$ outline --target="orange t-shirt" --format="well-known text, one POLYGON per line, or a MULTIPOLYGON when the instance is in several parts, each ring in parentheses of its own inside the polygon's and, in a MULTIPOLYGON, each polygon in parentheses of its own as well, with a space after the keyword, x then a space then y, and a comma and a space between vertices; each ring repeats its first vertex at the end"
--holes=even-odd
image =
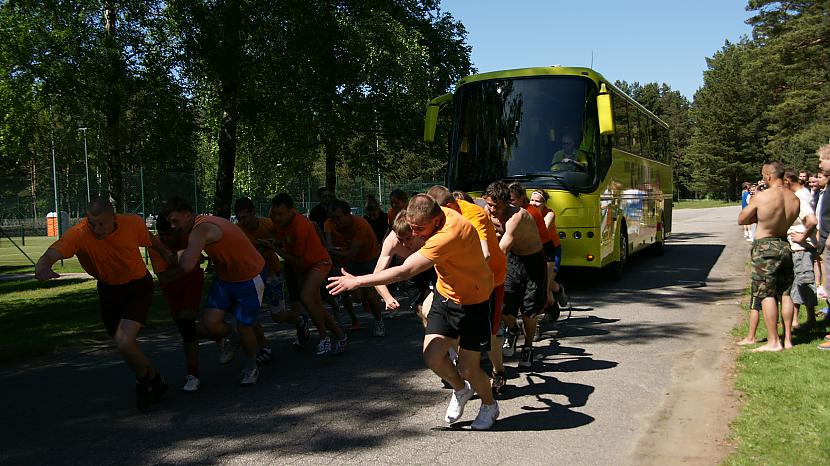
POLYGON ((540 237, 541 243, 544 244, 551 240, 550 234, 544 221, 544 219, 540 211, 535 207, 529 204, 527 204, 524 208, 530 213, 534 220, 536 224, 540 237))
MULTIPOLYGON (((253 244, 255 240, 263 239, 268 240, 273 239, 273 226, 272 221, 268 218, 262 217, 258 217, 258 227, 253 230, 248 230, 241 224, 237 224, 246 236, 253 244)), ((264 248, 261 249, 255 246, 264 259, 270 275, 277 274, 282 270, 282 266, 278 256, 272 249, 264 248)))
POLYGON ((503 284, 505 280, 507 263, 506 256, 499 247, 499 241, 496 235, 495 228, 488 214, 479 206, 463 200, 457 200, 462 216, 470 222, 477 231, 479 239, 487 242, 490 258, 488 264, 494 275, 494 285, 497 286, 503 284))
POLYGON ((442 207, 445 217, 445 224, 430 237, 418 252, 424 257, 433 262, 437 275, 436 290, 457 304, 467 305, 478 304, 488 300, 493 290, 494 284, 493 273, 484 259, 478 234, 472 224, 452 209, 442 207))
POLYGON ((291 221, 287 227, 283 227, 277 224, 273 225, 274 236, 282 245, 289 254, 303 258, 303 270, 296 272, 303 272, 319 262, 324 262, 331 263, 331 259, 327 251, 323 246, 322 242, 315 226, 309 219, 300 214, 295 212, 291 221))
POLYGON ((367 262, 375 259, 380 255, 377 239, 371 226, 364 218, 355 215, 351 215, 352 223, 351 227, 339 228, 332 219, 326 219, 324 226, 324 232, 330 234, 334 246, 345 248, 349 248, 356 238, 363 239, 361 247, 356 253, 352 260, 356 262, 367 262))
POLYGON ((205 215, 197 215, 194 222, 194 228, 202 224, 211 224, 221 229, 222 237, 216 242, 205 245, 204 250, 215 263, 217 276, 227 282, 241 282, 253 279, 256 275, 260 274, 265 265, 265 261, 239 227, 228 220, 220 217, 205 215))
POLYGON ((115 214, 116 229, 109 235, 102 239, 97 239, 90 229, 86 217, 71 228, 57 241, 49 247, 61 253, 63 259, 76 255, 84 270, 98 280, 109 285, 118 285, 142 278, 148 273, 139 248, 151 246, 150 234, 142 218, 132 214, 115 214))

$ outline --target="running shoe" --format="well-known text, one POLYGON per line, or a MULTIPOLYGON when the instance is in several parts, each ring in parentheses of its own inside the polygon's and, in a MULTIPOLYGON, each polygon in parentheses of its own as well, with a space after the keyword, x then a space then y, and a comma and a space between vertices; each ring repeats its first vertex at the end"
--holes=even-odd
POLYGON ((474 392, 469 383, 465 380, 465 387, 459 391, 453 391, 449 405, 446 412, 445 421, 449 424, 456 422, 463 414, 464 408, 469 399, 473 396, 474 392))
POLYGON ((506 335, 503 346, 502 351, 504 357, 512 357, 515 353, 517 341, 520 335, 518 328, 515 330, 508 329, 506 335))
POLYGON ((272 352, 271 348, 262 348, 257 351, 256 359, 259 364, 268 364, 272 359, 272 352))
POLYGON ((519 364, 517 365, 521 368, 528 368, 532 367, 533 357, 533 348, 525 346, 526 347, 522 347, 519 364))
POLYGON ((336 341, 335 344, 333 351, 334 354, 342 354, 346 349, 348 341, 348 337, 344 334, 343 338, 339 340, 336 341))
POLYGON ((153 400, 152 385, 151 381, 145 378, 136 381, 137 409, 142 412, 147 412, 149 411, 153 400))
POLYGON ((825 341, 827 342, 822 343, 817 346, 820 350, 830 350, 830 341, 825 341))
POLYGON ((383 320, 377 320, 374 325, 373 334, 374 337, 384 337, 385 335, 385 328, 383 320))
POLYGON ((823 285, 819 285, 817 288, 817 296, 822 299, 827 299, 828 295, 826 290, 823 285))
POLYGON ((150 381, 152 390, 153 401, 160 401, 164 396, 169 387, 168 386, 161 375, 158 373, 156 373, 155 377, 150 381))
POLYGON ((321 339, 318 345, 316 353, 317 356, 324 356, 330 353, 332 350, 330 336, 325 338, 321 339))
POLYGON ((310 334, 309 321, 307 315, 302 315, 301 318, 302 322, 296 328, 296 339, 293 343, 293 347, 298 350, 300 350, 303 348, 310 338, 310 334))
POLYGON ((259 370, 258 365, 250 369, 244 369, 241 374, 240 380, 240 384, 244 386, 249 385, 253 385, 258 381, 259 375, 259 370))
POLYGON ((560 284, 559 287, 559 291, 553 293, 556 301, 560 308, 568 308, 569 304, 569 300, 567 295, 565 292, 564 286, 560 284))
POLYGON ((489 430, 493 425, 499 416, 499 408, 498 403, 494 401, 493 405, 486 405, 482 403, 480 410, 476 418, 471 425, 471 430, 489 430))
POLYGON ((220 343, 220 351, 218 359, 219 363, 224 365, 230 363, 234 358, 236 351, 239 345, 231 340, 230 336, 229 336, 223 338, 220 343))
POLYGON ((492 376, 491 386, 494 396, 502 395, 501 394, 503 390, 506 385, 506 377, 504 372, 493 372, 492 376))
POLYGON ((200 379, 195 376, 189 373, 186 378, 186 382, 182 389, 186 392, 194 392, 198 390, 200 385, 200 379))

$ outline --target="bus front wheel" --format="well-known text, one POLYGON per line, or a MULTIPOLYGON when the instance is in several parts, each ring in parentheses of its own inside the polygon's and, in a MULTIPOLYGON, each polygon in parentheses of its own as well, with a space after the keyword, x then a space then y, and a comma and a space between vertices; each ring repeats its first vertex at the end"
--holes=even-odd
POLYGON ((628 258, 629 250, 626 225, 622 224, 619 236, 619 259, 610 265, 610 277, 614 280, 620 280, 623 276, 624 268, 628 258))

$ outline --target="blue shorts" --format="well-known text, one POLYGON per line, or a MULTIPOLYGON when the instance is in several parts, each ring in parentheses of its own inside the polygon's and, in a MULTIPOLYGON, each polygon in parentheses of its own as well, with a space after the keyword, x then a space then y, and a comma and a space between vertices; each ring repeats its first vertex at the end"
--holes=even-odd
POLYGON ((561 259, 562 253, 561 245, 559 246, 555 246, 554 249, 553 259, 554 267, 554 272, 558 272, 560 268, 561 259))
POLYGON ((233 312, 239 324, 251 327, 256 322, 262 302, 265 284, 261 273, 252 279, 241 282, 230 282, 214 277, 207 300, 206 308, 220 309, 226 312, 233 312))

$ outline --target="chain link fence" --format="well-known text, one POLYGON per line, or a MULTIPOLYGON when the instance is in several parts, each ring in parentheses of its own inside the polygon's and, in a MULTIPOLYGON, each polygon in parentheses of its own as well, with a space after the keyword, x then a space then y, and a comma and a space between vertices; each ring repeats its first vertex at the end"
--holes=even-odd
MULTIPOLYGON (((49 218, 61 232, 84 217, 89 195, 95 196, 106 192, 106 179, 92 174, 89 179, 82 175, 70 175, 62 176, 58 175, 57 194, 51 177, 38 179, 0 177, 0 228, 17 235, 42 236, 47 234, 49 218)), ((197 213, 210 213, 214 189, 212 181, 201 180, 196 173, 152 173, 139 170, 123 177, 123 198, 120 205, 115 207, 119 212, 134 213, 147 218, 160 212, 165 201, 175 195, 189 200, 197 213)), ((384 209, 389 206, 389 193, 396 188, 408 193, 421 192, 441 181, 433 180, 403 180, 352 178, 340 176, 335 191, 338 198, 349 202, 353 212, 362 216, 368 195, 374 195, 384 209)), ((296 209, 306 215, 319 201, 317 189, 325 184, 324 178, 316 176, 299 176, 288 181, 284 187, 273 192, 256 191, 239 188, 235 189, 235 198, 246 196, 253 200, 259 215, 267 216, 271 198, 278 191, 286 191, 294 198, 296 209)))

